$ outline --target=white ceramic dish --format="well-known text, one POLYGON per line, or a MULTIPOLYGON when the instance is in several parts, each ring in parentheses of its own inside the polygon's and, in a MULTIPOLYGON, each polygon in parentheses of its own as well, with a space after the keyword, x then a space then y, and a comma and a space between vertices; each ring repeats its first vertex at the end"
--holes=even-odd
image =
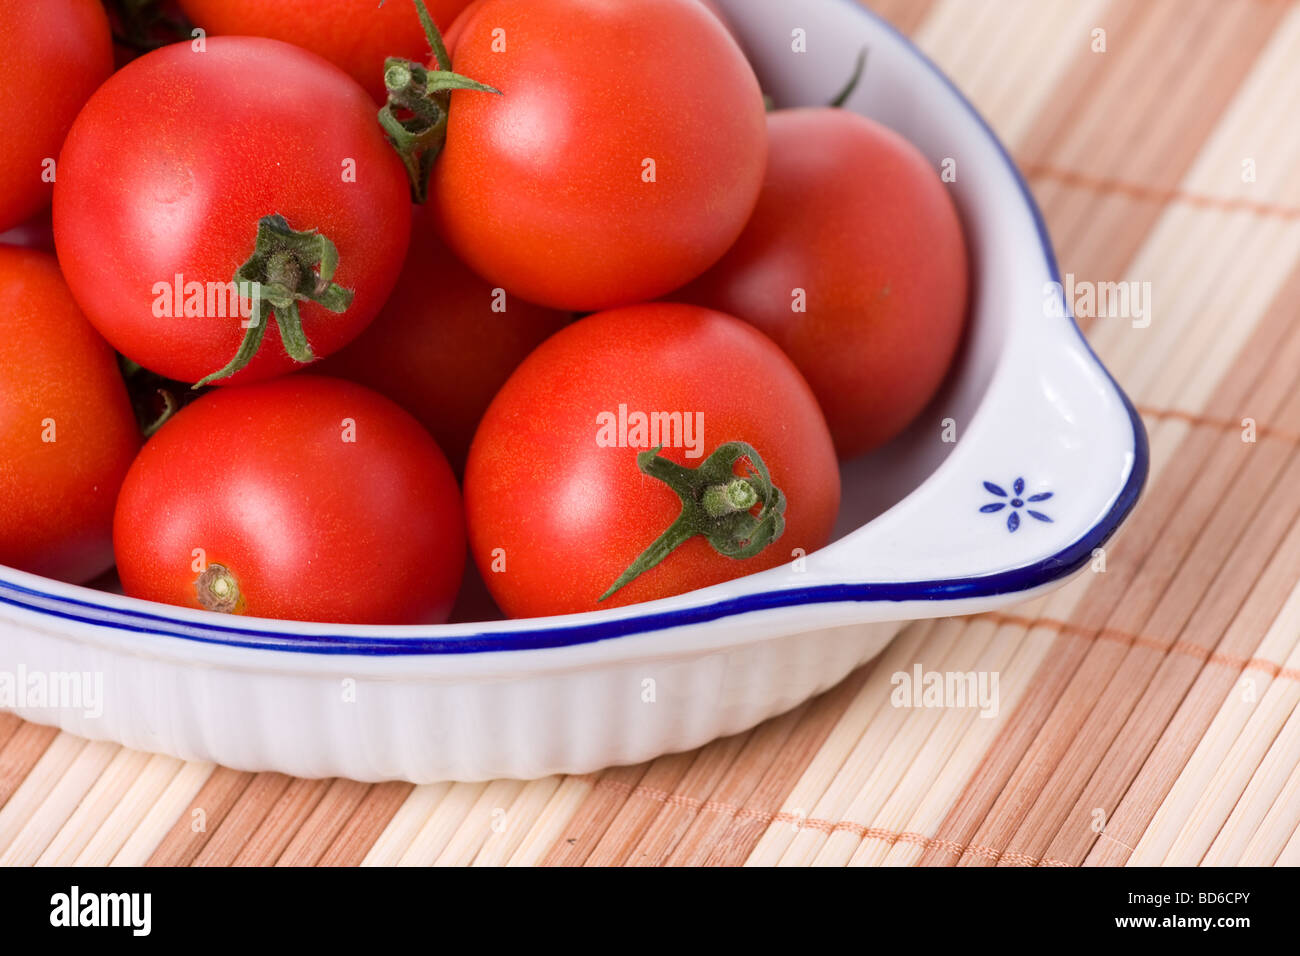
POLYGON ((870 47, 868 74, 849 106, 900 130, 936 163, 954 158, 958 177, 952 185, 971 243, 975 276, 972 330, 950 387, 915 427, 889 448, 847 468, 840 538, 807 561, 651 604, 560 618, 407 628, 351 627, 240 619, 155 605, 0 568, 0 676, 87 674, 103 683, 100 701, 0 701, 25 718, 138 748, 250 770, 414 781, 530 777, 636 762, 743 730, 832 685, 876 654, 907 620, 982 611, 1017 602, 1063 583, 1111 535, 1137 499, 1146 475, 1146 440, 1140 421, 1068 317, 1052 317, 1044 307, 1045 287, 1057 277, 1054 257, 1041 219, 1013 164, 972 107, 903 36, 850 0, 723 0, 768 92, 782 105, 824 103, 839 89, 860 48, 870 47), (938 441, 943 418, 955 421, 957 443, 938 441), (791 52, 795 29, 806 30, 808 53, 791 52))

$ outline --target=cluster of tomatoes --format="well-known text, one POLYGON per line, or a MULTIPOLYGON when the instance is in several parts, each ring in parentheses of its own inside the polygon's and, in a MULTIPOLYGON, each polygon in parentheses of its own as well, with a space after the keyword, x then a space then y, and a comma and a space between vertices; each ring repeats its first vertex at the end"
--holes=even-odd
MULTIPOLYGON (((0 0, 0 127, 0 383, 0 564, 77 583, 110 584, 113 565, 125 594, 176 605, 264 617, 373 624, 417 624, 486 613, 473 599, 484 588, 510 617, 576 612, 655 599, 775 566, 826 544, 840 503, 839 464, 895 437, 935 395, 957 348, 967 305, 967 256, 956 211, 936 168, 909 143, 880 125, 837 107, 771 110, 731 28, 707 0, 450 0, 372 4, 332 0, 185 0, 159 4, 0 0), (467 545, 479 575, 464 575, 467 545)), ((812 56, 792 48, 789 70, 812 56)))

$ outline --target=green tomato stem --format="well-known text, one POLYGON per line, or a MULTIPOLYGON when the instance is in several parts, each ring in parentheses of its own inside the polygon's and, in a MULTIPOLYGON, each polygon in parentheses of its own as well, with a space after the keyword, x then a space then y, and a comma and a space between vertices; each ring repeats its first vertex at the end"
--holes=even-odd
POLYGON ((859 53, 856 62, 854 71, 846 85, 828 105, 833 108, 842 108, 858 87, 864 72, 868 54, 868 48, 864 47, 859 53))
POLYGON ((303 330, 299 301, 312 301, 335 313, 345 312, 353 300, 353 292, 334 284, 332 279, 338 264, 338 250, 327 237, 314 230, 294 231, 282 216, 273 213, 259 220, 254 252, 235 272, 233 280, 236 285, 251 284, 254 304, 249 326, 234 357, 222 368, 200 379, 193 387, 197 389, 213 381, 231 376, 247 366, 261 346, 269 313, 274 318, 287 354, 297 362, 306 364, 316 359, 303 330))
POLYGON ((728 442, 721 445, 695 469, 684 467, 660 456, 661 447, 637 454, 637 466, 643 473, 666 483, 681 498, 682 508, 677 518, 620 576, 598 600, 603 601, 668 557, 675 549, 696 535, 703 535, 717 553, 736 559, 752 558, 780 537, 785 527, 786 498, 781 490, 773 485, 764 461, 755 449, 745 442, 728 442), (748 471, 744 477, 735 474, 736 464, 744 461, 748 471))
POLYGON ((451 71, 451 60, 441 36, 422 0, 414 0, 435 63, 440 69, 433 70, 413 61, 390 56, 385 62, 384 77, 389 99, 378 113, 379 123, 407 170, 413 201, 420 204, 426 201, 431 170, 444 145, 452 91, 469 90, 502 95, 499 90, 451 71))

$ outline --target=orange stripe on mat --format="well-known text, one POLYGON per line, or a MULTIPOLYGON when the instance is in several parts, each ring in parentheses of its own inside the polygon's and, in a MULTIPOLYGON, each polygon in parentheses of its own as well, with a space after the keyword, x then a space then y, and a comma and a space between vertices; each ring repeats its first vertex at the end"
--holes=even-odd
POLYGON ((1050 179, 1069 187, 1085 189, 1095 192, 1121 195, 1134 200, 1162 205, 1177 203, 1228 213, 1244 212, 1263 217, 1287 220, 1300 219, 1300 207, 1237 198, 1219 197, 1191 192, 1178 188, 1163 188, 1143 185, 1118 179, 1092 176, 1079 172, 1059 169, 1040 163, 1023 163, 1021 167, 1022 172, 1031 179, 1050 179))
POLYGON ((725 840, 727 831, 736 819, 746 815, 746 805, 762 782, 771 755, 779 754, 815 702, 808 702, 786 714, 766 722, 752 732, 735 762, 718 783, 710 799, 702 804, 666 862, 671 865, 699 865, 705 862, 713 848, 725 840))
POLYGON ((1187 641, 1175 640, 1171 642, 1152 637, 1125 633, 1110 629, 1094 634, 1085 633, 1083 629, 1064 621, 1050 618, 1035 618, 998 612, 986 612, 976 616, 1003 625, 1019 626, 1027 629, 1038 628, 1101 640, 1109 640, 1125 645, 1139 646, 1203 661, 1209 665, 1226 668, 1238 672, 1249 669, 1260 670, 1272 676, 1287 679, 1300 679, 1300 671, 1284 668, 1279 663, 1261 658, 1222 654, 1187 641))
MULTIPOLYGON (((1086 169, 1092 180, 1166 184, 1181 182, 1288 8, 1285 3, 1223 5, 1214 0, 1115 0, 1096 20, 1108 30, 1108 52, 1093 54, 1085 38, 1018 153, 1025 168, 1046 170, 1086 169)), ((1098 276, 1119 275, 1135 255, 1164 211, 1164 203, 1112 193, 1101 203, 1093 190, 1072 189, 1052 179, 1038 178, 1034 190, 1052 233, 1063 273, 1098 276)))
MULTIPOLYGON (((1161 409, 1139 404, 1136 408, 1142 416, 1158 420, 1175 420, 1185 422, 1189 424, 1210 426, 1225 431, 1239 431, 1246 427, 1240 419, 1234 420, 1194 413, 1178 409, 1161 409)), ((1267 437, 1293 444, 1300 444, 1300 433, 1261 423, 1255 421, 1255 434, 1257 438, 1267 437)))
MULTIPOLYGON (((743 802, 733 803, 714 798, 711 812, 699 814, 670 856, 671 862, 716 865, 739 865, 746 858, 862 684, 871 667, 870 663, 823 695, 787 715, 771 720, 753 732, 750 740, 766 740, 779 746, 763 753, 755 763, 735 761, 716 784, 715 792, 744 795, 743 802)), ((633 820, 652 821, 686 770, 677 754, 634 768, 620 768, 603 773, 584 802, 544 859, 546 866, 594 863, 629 852, 627 825, 633 820)))
POLYGON ((928 17, 936 4, 937 0, 867 0, 866 5, 889 21, 902 32, 910 34, 915 32, 928 17))

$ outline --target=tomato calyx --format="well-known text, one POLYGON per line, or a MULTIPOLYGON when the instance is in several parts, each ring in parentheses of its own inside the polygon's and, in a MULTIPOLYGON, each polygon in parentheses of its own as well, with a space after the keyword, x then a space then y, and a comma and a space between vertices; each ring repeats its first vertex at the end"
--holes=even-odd
POLYGON ((386 58, 384 78, 389 100, 378 113, 379 123, 405 166, 410 179, 413 201, 419 204, 426 202, 430 172, 445 142, 451 93, 456 90, 471 90, 502 95, 497 89, 451 71, 451 59, 439 32, 422 0, 414 0, 423 27, 438 69, 431 70, 421 64, 399 57, 386 58))
POLYGON ((682 510, 674 521, 622 574, 598 600, 602 601, 667 558, 670 553, 695 535, 703 535, 718 554, 740 560, 755 556, 780 537, 785 528, 786 497, 773 483, 760 454, 746 442, 732 441, 722 444, 695 469, 685 467, 660 456, 661 446, 637 454, 637 467, 645 474, 666 483, 681 498, 682 510), (736 465, 745 462, 745 475, 736 475, 736 465))
POLYGON ((237 580, 233 573, 223 565, 214 563, 208 565, 196 580, 195 585, 198 600, 201 606, 206 610, 222 613, 241 613, 244 606, 244 600, 237 580))
POLYGON ((245 323, 246 331, 237 353, 225 367, 199 380, 192 388, 197 389, 215 380, 231 376, 245 367, 259 350, 265 332, 267 307, 272 311, 286 354, 303 365, 316 359, 303 330, 297 302, 311 301, 335 313, 342 313, 352 304, 353 292, 331 281, 339 263, 337 249, 327 237, 314 230, 294 231, 282 215, 272 214, 259 220, 254 252, 236 271, 233 281, 240 290, 251 287, 252 313, 245 323))

